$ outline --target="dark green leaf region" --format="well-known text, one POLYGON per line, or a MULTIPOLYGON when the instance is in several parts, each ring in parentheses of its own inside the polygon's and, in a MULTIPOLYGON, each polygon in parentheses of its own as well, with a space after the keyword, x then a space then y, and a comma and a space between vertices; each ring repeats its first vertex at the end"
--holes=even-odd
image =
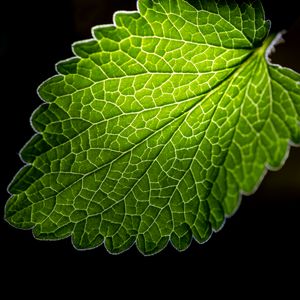
POLYGON ((265 18, 263 8, 259 0, 241 4, 234 1, 200 0, 139 0, 137 12, 117 12, 114 16, 114 24, 95 27, 92 32, 94 38, 73 44, 75 57, 58 63, 56 69, 58 74, 43 83, 37 91, 44 102, 33 114, 31 121, 36 133, 19 154, 26 164, 15 177, 9 187, 11 196, 6 205, 5 218, 13 226, 24 229, 32 229, 35 238, 50 240, 70 237, 75 248, 88 249, 104 244, 109 253, 120 253, 135 245, 142 254, 149 255, 161 251, 169 242, 180 251, 187 249, 193 239, 200 243, 207 241, 213 232, 221 228, 226 218, 234 213, 239 206, 241 195, 254 192, 265 173, 266 168, 275 169, 282 166, 288 151, 289 143, 300 144, 300 75, 289 69, 269 63, 268 56, 280 36, 268 36, 270 24, 265 18))

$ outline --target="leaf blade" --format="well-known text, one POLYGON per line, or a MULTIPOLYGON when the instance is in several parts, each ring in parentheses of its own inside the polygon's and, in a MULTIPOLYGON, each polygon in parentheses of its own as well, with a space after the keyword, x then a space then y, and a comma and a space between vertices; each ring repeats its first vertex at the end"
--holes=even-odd
POLYGON ((6 219, 15 226, 34 229, 34 236, 44 239, 64 238, 71 235, 74 246, 79 249, 93 248, 103 243, 111 254, 123 252, 135 243, 143 254, 153 254, 163 249, 169 241, 179 250, 185 250, 194 238, 201 243, 222 227, 226 217, 234 213, 238 206, 241 192, 253 192, 264 173, 266 165, 278 168, 284 160, 290 138, 296 143, 300 140, 299 120, 300 102, 299 73, 267 64, 264 53, 271 40, 261 44, 269 29, 260 2, 238 6, 234 1, 229 4, 225 1, 176 1, 178 5, 170 5, 169 1, 147 1, 139 0, 140 13, 116 13, 114 26, 98 26, 93 31, 94 39, 74 44, 73 50, 78 57, 58 63, 56 67, 58 74, 41 85, 38 93, 46 103, 35 112, 32 118, 33 127, 39 132, 22 150, 22 158, 29 163, 15 178, 9 188, 13 195, 6 207, 6 219))

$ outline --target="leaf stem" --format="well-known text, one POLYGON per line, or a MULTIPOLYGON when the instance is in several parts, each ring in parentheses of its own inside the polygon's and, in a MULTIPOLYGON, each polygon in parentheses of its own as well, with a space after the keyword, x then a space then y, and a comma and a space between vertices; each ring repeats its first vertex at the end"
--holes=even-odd
MULTIPOLYGON (((261 47, 257 49, 257 53, 262 55, 266 54, 267 58, 272 51, 272 49, 273 49, 272 44, 274 44, 273 46, 276 46, 274 45, 278 43, 276 42, 274 43, 274 42, 276 39, 277 35, 273 33, 266 38, 261 47)), ((280 36, 281 38, 281 35, 280 36)))

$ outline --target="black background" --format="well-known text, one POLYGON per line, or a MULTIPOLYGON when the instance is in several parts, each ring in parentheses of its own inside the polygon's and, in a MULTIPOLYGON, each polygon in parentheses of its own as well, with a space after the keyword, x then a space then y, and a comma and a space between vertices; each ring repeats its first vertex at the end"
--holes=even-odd
MULTIPOLYGON (((1 270, 9 281, 15 284, 19 279, 45 282, 47 291, 58 284, 64 285, 68 278, 74 283, 70 288, 76 291, 76 282, 88 281, 92 278, 99 281, 99 287, 104 290, 107 283, 116 283, 115 290, 119 290, 119 284, 126 279, 132 284, 126 287, 134 293, 137 283, 146 290, 154 291, 169 279, 177 279, 178 283, 172 285, 174 290, 196 290, 200 295, 206 288, 206 280, 214 283, 217 292, 220 279, 227 282, 226 287, 218 290, 227 294, 233 293, 241 283, 249 290, 259 286, 275 290, 284 286, 286 291, 293 290, 299 280, 300 254, 299 238, 300 192, 300 148, 292 148, 285 166, 278 172, 269 172, 256 193, 248 197, 244 197, 238 212, 227 221, 223 229, 202 246, 195 243, 185 252, 179 253, 170 246, 157 255, 150 257, 143 257, 134 247, 123 254, 116 256, 108 255, 103 246, 94 250, 81 252, 74 250, 69 239, 55 242, 36 241, 30 231, 24 231, 13 228, 3 220, 4 205, 9 196, 5 189, 12 178, 23 164, 18 156, 18 151, 33 134, 29 121, 30 114, 41 102, 36 94, 36 88, 42 81, 55 74, 54 65, 57 61, 73 56, 70 45, 75 41, 90 38, 90 27, 100 24, 111 23, 113 11, 122 9, 135 10, 135 0, 128 1, 104 0, 46 0, 42 1, 24 1, 1 4, 0 48, 1 62, 1 80, 0 84, 1 98, 1 134, 0 147, 1 151, 0 188, 0 246, 2 266, 1 270), (51 282, 47 278, 51 272, 56 272, 51 282), (91 275, 91 270, 97 275, 91 275)), ((300 73, 300 12, 296 1, 287 0, 283 2, 264 1, 267 17, 272 20, 274 31, 288 28, 289 32, 285 37, 286 43, 277 47, 277 52, 272 57, 272 61, 292 68, 300 73)))

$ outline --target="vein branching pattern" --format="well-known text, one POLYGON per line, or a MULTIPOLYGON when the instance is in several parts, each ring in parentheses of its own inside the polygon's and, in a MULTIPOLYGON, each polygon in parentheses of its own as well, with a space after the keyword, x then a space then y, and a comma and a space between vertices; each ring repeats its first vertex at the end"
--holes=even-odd
POLYGON ((71 236, 74 246, 79 249, 95 248, 103 243, 110 253, 119 253, 126 250, 135 243, 140 252, 149 255, 162 250, 170 240, 176 249, 183 250, 189 246, 193 238, 200 243, 207 241, 213 232, 221 228, 227 216, 232 215, 238 207, 241 193, 252 193, 258 185, 267 168, 278 168, 284 163, 289 143, 300 144, 300 75, 289 69, 270 64, 266 55, 273 43, 273 37, 268 37, 270 23, 265 20, 263 9, 259 1, 241 4, 234 1, 174 0, 139 0, 137 12, 116 12, 113 25, 99 26, 93 29, 93 39, 73 44, 75 57, 57 64, 57 75, 43 83, 38 91, 44 102, 32 115, 32 125, 37 132, 21 151, 21 157, 27 164, 15 177, 9 188, 11 196, 6 206, 5 216, 7 221, 18 228, 31 229, 38 239, 59 239, 71 236))

